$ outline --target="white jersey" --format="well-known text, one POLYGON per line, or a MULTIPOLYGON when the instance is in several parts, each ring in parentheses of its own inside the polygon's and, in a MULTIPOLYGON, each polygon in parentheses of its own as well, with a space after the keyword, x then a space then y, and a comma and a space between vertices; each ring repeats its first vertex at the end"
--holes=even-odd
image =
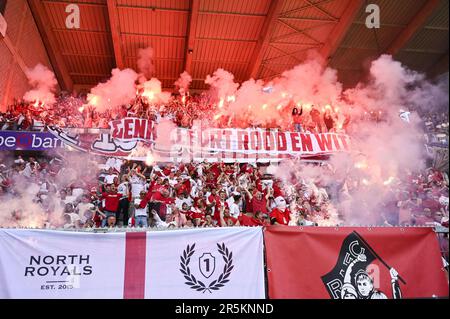
MULTIPOLYGON (((143 208, 135 207, 135 217, 144 216, 148 216, 148 206, 146 206, 143 208)), ((141 199, 135 199, 134 201, 135 205, 139 205, 141 203, 141 199)))
POLYGON ((231 203, 233 204, 229 205, 229 212, 232 217, 237 218, 238 218, 240 214, 240 210, 239 206, 235 203, 231 203))
POLYGON ((114 178, 118 177, 118 175, 114 174, 108 174, 110 175, 106 175, 104 181, 105 179, 105 183, 108 184, 113 184, 114 182, 114 178))
POLYGON ((143 189, 144 191, 144 183, 143 179, 137 176, 132 176, 130 180, 131 186, 131 190, 132 196, 133 198, 141 196, 140 195, 140 193, 143 189))
POLYGON ((128 189, 128 182, 124 182, 120 184, 119 185, 117 189, 117 192, 121 194, 122 194, 122 198, 124 198, 128 197, 129 192, 128 189))

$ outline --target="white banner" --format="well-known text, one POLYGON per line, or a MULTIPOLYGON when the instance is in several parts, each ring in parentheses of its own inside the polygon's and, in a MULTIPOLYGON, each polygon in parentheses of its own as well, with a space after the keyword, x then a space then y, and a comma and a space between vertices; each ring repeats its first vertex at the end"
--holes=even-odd
POLYGON ((258 227, 240 228, 193 229, 152 232, 93 233, 66 231, 10 229, 0 229, 0 299, 13 298, 37 299, 44 298, 103 298, 116 299, 169 298, 173 299, 190 298, 194 299, 215 298, 265 298, 263 258, 263 242, 262 229, 258 227))
POLYGON ((285 158, 297 158, 310 159, 315 157, 324 158, 332 154, 351 151, 351 139, 347 134, 333 133, 322 133, 318 134, 282 131, 275 129, 249 128, 245 129, 231 128, 204 128, 198 125, 190 129, 176 127, 170 120, 156 124, 150 120, 138 118, 124 118, 110 122, 110 131, 104 130, 98 134, 71 129, 48 127, 48 131, 67 145, 75 149, 105 156, 124 157, 134 160, 146 161, 150 158, 157 162, 177 162, 200 161, 207 160, 212 163, 220 159, 224 162, 278 162, 285 158))
POLYGON ((258 227, 240 228, 196 229, 160 232, 151 232, 147 234, 146 257, 146 277, 145 298, 161 298, 214 299, 223 298, 252 299, 265 298, 263 256, 263 243, 262 228, 258 227))
POLYGON ((77 232, 38 230, 0 229, 0 298, 24 298, 28 299, 53 298, 122 298, 124 289, 125 233, 96 234, 77 232))

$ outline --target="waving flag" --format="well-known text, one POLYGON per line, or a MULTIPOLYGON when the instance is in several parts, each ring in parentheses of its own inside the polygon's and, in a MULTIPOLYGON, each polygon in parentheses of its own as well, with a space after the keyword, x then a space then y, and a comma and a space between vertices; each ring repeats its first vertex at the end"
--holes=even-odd
POLYGON ((432 228, 402 228, 390 227, 360 228, 344 227, 340 228, 271 226, 265 230, 265 239, 269 292, 269 298, 366 299, 425 298, 448 297, 448 285, 443 267, 437 239, 432 228))

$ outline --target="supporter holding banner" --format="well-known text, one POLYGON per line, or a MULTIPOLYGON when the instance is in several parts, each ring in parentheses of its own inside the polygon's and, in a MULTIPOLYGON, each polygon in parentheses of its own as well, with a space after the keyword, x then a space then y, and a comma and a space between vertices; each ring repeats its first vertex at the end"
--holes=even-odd
POLYGON ((269 290, 269 298, 320 299, 389 299, 412 298, 439 298, 448 297, 448 286, 436 236, 432 228, 355 228, 351 227, 335 228, 305 228, 273 226, 265 230, 265 241, 269 290))
POLYGON ((135 160, 146 160, 146 154, 139 155, 139 143, 151 153, 153 158, 158 161, 176 161, 181 159, 202 161, 206 159, 214 161, 221 157, 224 162, 254 162, 271 160, 276 161, 291 157, 296 158, 303 157, 326 156, 334 153, 350 151, 351 141, 348 135, 333 133, 306 133, 282 131, 275 129, 250 128, 246 129, 228 128, 188 129, 167 125, 163 128, 152 121, 145 119, 128 117, 123 119, 110 122, 110 132, 98 134, 84 133, 76 133, 68 129, 63 129, 56 127, 48 127, 49 132, 69 146, 79 150, 101 155, 110 156, 126 157, 135 160))

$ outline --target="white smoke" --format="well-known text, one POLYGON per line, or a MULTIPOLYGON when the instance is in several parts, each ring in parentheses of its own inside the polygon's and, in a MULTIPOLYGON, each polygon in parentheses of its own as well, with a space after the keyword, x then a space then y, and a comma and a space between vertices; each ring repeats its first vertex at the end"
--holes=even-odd
POLYGON ((30 102, 42 102, 46 104, 52 104, 56 102, 54 94, 58 83, 55 77, 54 73, 45 66, 41 64, 37 64, 33 69, 27 69, 25 73, 28 79, 29 83, 33 89, 29 91, 27 91, 23 97, 24 100, 30 102))
POLYGON ((147 47, 147 48, 138 50, 138 59, 137 63, 138 69, 143 76, 148 79, 150 79, 153 74, 154 70, 153 60, 154 52, 152 48, 151 47, 147 47))
POLYGON ((183 95, 188 91, 189 86, 192 81, 192 78, 190 74, 186 71, 182 72, 184 73, 181 73, 179 78, 174 84, 179 90, 180 94, 183 95))
POLYGON ((136 96, 136 87, 135 82, 138 76, 136 72, 131 69, 127 69, 121 70, 117 68, 111 71, 112 76, 106 83, 99 83, 96 87, 92 88, 90 93, 87 98, 90 105, 94 106, 100 113, 128 103, 136 96))

